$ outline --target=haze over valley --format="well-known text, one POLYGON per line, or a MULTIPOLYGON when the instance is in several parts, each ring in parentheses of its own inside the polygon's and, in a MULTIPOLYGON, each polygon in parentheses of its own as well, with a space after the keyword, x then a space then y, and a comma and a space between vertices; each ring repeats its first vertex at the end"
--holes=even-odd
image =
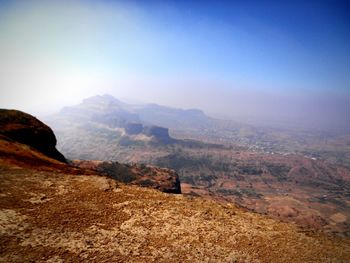
POLYGON ((61 111, 46 118, 45 121, 53 128, 58 139, 58 149, 70 159, 96 160, 129 163, 144 163, 173 169, 178 173, 183 192, 196 195, 209 196, 230 201, 255 211, 316 228, 324 228, 330 231, 348 235, 349 229, 347 222, 349 207, 348 203, 349 187, 349 159, 347 148, 328 144, 328 152, 324 146, 325 141, 335 141, 343 139, 333 135, 285 129, 268 129, 240 123, 211 118, 198 109, 185 110, 150 104, 136 105, 124 103, 110 95, 98 95, 84 100, 79 105, 64 107, 61 111), (342 220, 336 222, 332 218, 335 214, 344 216, 342 220))

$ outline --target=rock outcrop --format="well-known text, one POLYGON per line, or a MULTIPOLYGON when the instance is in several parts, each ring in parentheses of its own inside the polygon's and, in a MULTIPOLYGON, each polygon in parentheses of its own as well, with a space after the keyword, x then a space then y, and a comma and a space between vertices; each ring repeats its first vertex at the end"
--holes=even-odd
POLYGON ((140 123, 127 123, 125 126, 125 132, 129 135, 136 135, 142 133, 143 129, 143 125, 140 123))
POLYGON ((56 138, 51 128, 46 125, 34 117, 26 113, 16 110, 12 110, 0 109, 0 134, 4 140, 10 140, 24 144, 29 146, 33 148, 47 156, 53 159, 57 160, 61 162, 66 162, 65 158, 56 148, 56 138))
POLYGON ((173 139, 169 136, 169 132, 168 128, 161 127, 157 126, 145 126, 143 130, 143 133, 148 136, 153 137, 158 141, 164 143, 170 143, 175 139, 173 139))
POLYGON ((181 189, 180 182, 178 174, 173 170, 165 168, 161 168, 149 165, 137 164, 129 165, 131 164, 122 164, 117 162, 89 161, 78 161, 76 160, 72 162, 75 166, 86 169, 91 169, 104 174, 108 175, 121 182, 150 188, 156 189, 166 193, 170 193, 181 194, 181 189))
POLYGON ((154 142, 156 142, 166 144, 172 143, 176 141, 176 140, 170 137, 169 133, 169 129, 167 128, 162 127, 153 125, 147 126, 149 125, 144 125, 140 123, 130 122, 125 125, 124 128, 127 135, 137 135, 142 134, 152 138, 154 142))

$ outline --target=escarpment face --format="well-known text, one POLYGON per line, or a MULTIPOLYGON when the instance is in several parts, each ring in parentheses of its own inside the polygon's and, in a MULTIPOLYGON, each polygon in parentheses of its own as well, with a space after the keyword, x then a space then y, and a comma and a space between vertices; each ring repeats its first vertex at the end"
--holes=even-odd
POLYGON ((25 144, 37 150, 47 156, 54 159, 62 162, 66 162, 65 158, 56 148, 56 138, 51 128, 46 125, 34 117, 26 113, 16 110, 12 110, 0 109, 0 134, 6 139, 12 140, 20 143, 25 144))
POLYGON ((116 162, 108 161, 75 160, 71 162, 74 166, 87 169, 91 169, 106 175, 110 176, 120 182, 156 189, 168 193, 181 194, 181 188, 179 176, 175 171, 170 169, 157 167, 156 166, 141 164, 124 164, 116 162))

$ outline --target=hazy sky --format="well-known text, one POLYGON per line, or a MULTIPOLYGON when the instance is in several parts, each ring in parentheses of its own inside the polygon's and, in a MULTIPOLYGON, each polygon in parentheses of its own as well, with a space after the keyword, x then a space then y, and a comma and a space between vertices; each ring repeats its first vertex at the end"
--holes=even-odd
POLYGON ((264 120, 304 120, 305 124, 312 120, 326 125, 350 126, 350 9, 346 1, 161 1, 63 1, 0 0, 0 107, 21 109, 34 114, 58 110, 62 106, 79 103, 83 98, 94 95, 108 93, 117 97, 142 102, 153 102, 178 107, 192 108, 199 107, 209 113, 244 119, 255 117, 264 120))

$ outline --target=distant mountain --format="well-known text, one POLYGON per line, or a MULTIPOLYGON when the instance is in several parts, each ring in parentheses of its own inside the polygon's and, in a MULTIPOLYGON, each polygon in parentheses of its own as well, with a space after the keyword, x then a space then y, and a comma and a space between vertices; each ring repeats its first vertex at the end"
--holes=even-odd
POLYGON ((199 128, 204 127, 209 124, 212 119, 203 113, 205 112, 198 109, 190 109, 186 110, 182 109, 178 109, 162 106, 155 104, 149 104, 147 105, 143 105, 136 108, 133 110, 139 115, 141 122, 149 123, 170 128, 178 129, 193 128, 199 128))
POLYGON ((128 106, 115 98, 109 95, 104 95, 102 96, 95 96, 90 98, 84 99, 82 103, 76 106, 64 107, 59 113, 54 115, 50 117, 55 121, 55 124, 60 124, 61 122, 72 121, 77 123, 94 122, 104 124, 110 127, 124 127, 125 124, 129 122, 140 122, 140 119, 138 115, 128 110, 128 106))
POLYGON ((200 130, 212 120, 200 110, 193 109, 187 110, 171 108, 154 104, 136 105, 127 104, 122 102, 110 95, 99 95, 82 100, 84 101, 80 105, 65 107, 59 112, 53 115, 46 117, 45 120, 53 128, 59 139, 58 147, 69 159, 102 160, 118 160, 122 147, 144 146, 151 145, 151 147, 159 146, 176 143, 196 145, 202 144, 200 142, 177 140, 173 138, 169 135, 169 128, 174 129, 181 129, 200 130))
POLYGON ((100 95, 84 99, 81 104, 64 108, 57 114, 50 116, 50 119, 55 121, 55 125, 68 120, 80 123, 90 121, 103 124, 113 128, 124 128, 127 123, 140 123, 148 125, 153 125, 171 128, 185 128, 202 127, 210 122, 211 118, 205 115, 201 110, 195 109, 185 110, 162 106, 156 104, 134 105, 124 103, 110 95, 105 94, 101 96, 100 95))
MULTIPOLYGON (((281 128, 271 127, 267 122, 263 125, 253 125, 238 121, 216 119, 208 116, 203 111, 196 109, 179 109, 152 104, 127 104, 110 95, 88 97, 81 104, 63 108, 59 113, 43 118, 55 131, 59 139, 58 147, 67 152, 67 156, 77 156, 92 159, 91 152, 92 143, 87 143, 87 149, 78 149, 72 152, 72 145, 82 142, 84 137, 96 138, 96 136, 103 140, 104 147, 100 150, 99 159, 103 154, 103 159, 115 158, 113 146, 109 145, 111 141, 127 146, 154 143, 175 142, 171 137, 179 140, 188 139, 209 143, 243 147, 256 151, 268 153, 291 154, 298 154, 311 157, 324 159, 337 164, 344 165, 350 168, 349 134, 339 135, 317 130, 305 130, 297 128, 281 128), (147 131, 147 127, 156 126, 167 128, 168 139, 159 139, 146 133, 132 134, 124 131, 135 124, 140 125, 147 131), (110 151, 109 155, 104 153, 110 151)), ((103 146, 97 145, 96 149, 103 146)), ((80 148, 86 148, 82 144, 80 148)))

